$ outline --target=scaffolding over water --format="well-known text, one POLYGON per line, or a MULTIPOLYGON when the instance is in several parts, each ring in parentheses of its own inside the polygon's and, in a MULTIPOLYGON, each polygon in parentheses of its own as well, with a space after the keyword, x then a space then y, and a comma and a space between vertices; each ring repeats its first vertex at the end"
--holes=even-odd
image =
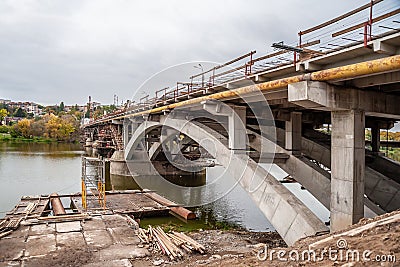
POLYGON ((101 209, 106 209, 105 181, 105 164, 104 160, 97 158, 93 157, 89 157, 83 156, 82 159, 82 208, 86 211, 90 201, 97 201, 101 209))

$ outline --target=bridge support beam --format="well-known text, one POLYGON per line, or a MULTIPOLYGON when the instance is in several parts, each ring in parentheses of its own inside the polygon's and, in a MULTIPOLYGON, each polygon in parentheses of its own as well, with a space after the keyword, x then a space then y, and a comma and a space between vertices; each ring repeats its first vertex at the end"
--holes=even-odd
POLYGON ((364 110, 367 116, 384 117, 394 119, 400 119, 400 97, 396 95, 392 95, 381 92, 340 87, 328 84, 324 82, 308 81, 303 81, 288 85, 288 101, 297 105, 310 109, 330 111, 343 110, 355 110, 357 109, 364 110))
POLYGON ((379 123, 375 122, 371 128, 371 140, 372 152, 378 153, 380 150, 380 130, 379 123))
POLYGON ((332 122, 332 148, 331 171, 331 202, 330 206, 331 216, 331 231, 338 231, 358 222, 363 217, 364 211, 363 205, 364 195, 365 156, 365 112, 357 110, 345 110, 343 111, 333 111, 331 116, 332 122))
POLYGON ((246 127, 245 129, 246 121, 246 107, 235 106, 233 107, 232 108, 232 113, 228 118, 228 124, 229 144, 229 148, 236 151, 237 150, 245 150, 246 148, 246 127))
POLYGON ((290 120, 286 121, 285 132, 285 149, 292 152, 292 154, 296 155, 300 154, 301 150, 302 134, 301 136, 302 128, 302 123, 301 112, 291 112, 290 115, 290 120))
POLYGON ((240 106, 235 106, 227 105, 223 103, 210 101, 203 102, 203 109, 205 110, 213 115, 226 116, 228 117, 228 147, 236 153, 239 152, 245 152, 246 148, 247 139, 246 126, 246 107, 240 106))

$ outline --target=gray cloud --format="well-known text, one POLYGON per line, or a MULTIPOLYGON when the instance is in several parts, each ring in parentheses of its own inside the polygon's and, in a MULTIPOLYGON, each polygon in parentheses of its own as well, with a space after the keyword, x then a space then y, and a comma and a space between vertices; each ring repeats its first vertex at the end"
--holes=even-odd
POLYGON ((147 78, 166 67, 184 62, 197 60, 223 62, 252 50, 257 50, 258 55, 265 54, 270 48, 271 43, 283 40, 288 43, 295 43, 299 31, 344 13, 369 1, 365 0, 348 1, 344 0, 331 1, 309 0, 266 1, 261 0, 243 1, 236 0, 228 1, 129 1, 125 0, 69 1, 31 0, 21 1, 6 0, 0 2, 0 97, 16 100, 30 100, 50 105, 64 100, 67 104, 84 103, 90 94, 94 100, 110 104, 115 93, 125 100, 133 96, 136 90, 147 78))

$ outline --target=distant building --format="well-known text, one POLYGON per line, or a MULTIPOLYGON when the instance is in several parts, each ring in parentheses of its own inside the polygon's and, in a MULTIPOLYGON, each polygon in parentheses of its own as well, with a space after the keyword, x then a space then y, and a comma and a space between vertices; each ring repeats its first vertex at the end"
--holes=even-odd
POLYGON ((11 125, 18 122, 19 121, 25 118, 17 117, 6 117, 5 116, 4 121, 6 125, 11 125))
POLYGON ((101 103, 97 102, 92 102, 91 105, 92 109, 96 109, 97 107, 101 107, 101 103))
POLYGON ((64 109, 65 112, 69 112, 75 109, 77 110, 75 111, 84 112, 86 106, 78 105, 68 105, 70 106, 65 106, 64 109))
MULTIPOLYGON (((102 105, 101 103, 93 101, 94 102, 90 102, 90 108, 91 112, 95 110, 96 110, 97 107, 101 107, 102 105)), ((84 106, 83 107, 83 112, 86 113, 88 111, 89 103, 88 103, 84 106)))
POLYGON ((12 100, 0 99, 0 104, 4 104, 8 105, 11 101, 12 100))
POLYGON ((34 115, 32 116, 37 116, 41 115, 43 109, 39 108, 39 105, 33 102, 8 102, 8 106, 11 108, 16 109, 20 108, 23 110, 28 113, 32 113, 34 115))

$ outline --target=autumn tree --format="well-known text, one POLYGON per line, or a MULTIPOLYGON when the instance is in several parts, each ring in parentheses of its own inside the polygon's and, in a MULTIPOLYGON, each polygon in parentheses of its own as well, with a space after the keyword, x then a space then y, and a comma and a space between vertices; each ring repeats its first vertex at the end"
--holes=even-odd
POLYGON ((7 110, 3 108, 4 109, 0 109, 0 124, 1 126, 4 119, 8 114, 8 111, 7 110))
POLYGON ((46 128, 45 134, 46 136, 52 138, 62 141, 67 141, 70 139, 71 135, 76 129, 76 125, 74 125, 75 120, 76 121, 73 117, 69 115, 65 115, 61 117, 59 117, 53 114, 49 114, 51 115, 48 115, 47 121, 45 125, 45 130, 46 128))
POLYGON ((28 119, 23 119, 19 121, 18 122, 18 123, 13 126, 15 131, 21 136, 27 138, 31 137, 31 124, 32 120, 28 119))
POLYGON ((42 137, 46 131, 45 122, 43 119, 39 119, 41 120, 36 120, 31 123, 31 133, 33 136, 42 137))

